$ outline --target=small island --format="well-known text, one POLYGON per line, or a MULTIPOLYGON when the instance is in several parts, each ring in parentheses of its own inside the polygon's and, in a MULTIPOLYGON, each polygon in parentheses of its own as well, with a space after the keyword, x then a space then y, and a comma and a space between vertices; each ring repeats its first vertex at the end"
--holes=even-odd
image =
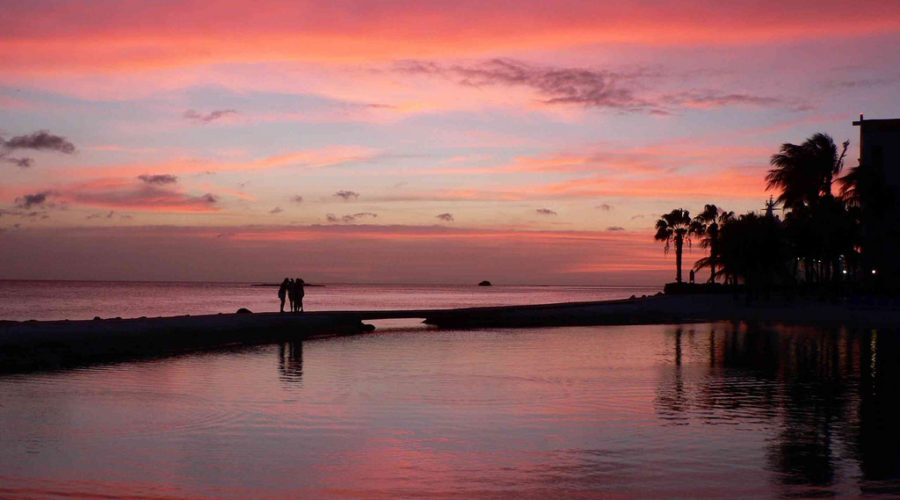
POLYGON ((478 283, 478 286, 485 287, 493 286, 491 282, 487 280, 485 280, 478 283))

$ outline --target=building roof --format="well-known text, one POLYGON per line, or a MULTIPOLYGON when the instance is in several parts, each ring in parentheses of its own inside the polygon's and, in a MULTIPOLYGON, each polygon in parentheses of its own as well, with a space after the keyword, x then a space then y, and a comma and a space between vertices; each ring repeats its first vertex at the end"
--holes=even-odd
POLYGON ((861 120, 852 122, 853 126, 860 126, 864 125, 874 127, 881 129, 887 129, 900 128, 900 118, 896 119, 865 119, 861 116, 861 120))

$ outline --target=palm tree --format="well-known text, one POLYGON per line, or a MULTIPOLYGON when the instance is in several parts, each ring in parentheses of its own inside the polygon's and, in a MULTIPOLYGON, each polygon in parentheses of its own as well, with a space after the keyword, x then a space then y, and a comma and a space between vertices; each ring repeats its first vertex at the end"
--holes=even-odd
POLYGON ((674 242, 676 255, 676 282, 682 283, 682 257, 683 245, 686 238, 690 245, 691 225, 691 220, 689 212, 683 209, 674 209, 670 213, 662 215, 656 224, 657 231, 655 236, 655 240, 665 242, 665 252, 668 253, 671 243, 674 242))
POLYGON ((732 218, 722 225, 720 232, 720 263, 723 274, 730 276, 734 285, 740 280, 751 290, 757 292, 766 290, 774 284, 788 282, 790 275, 786 271, 789 258, 784 243, 782 224, 778 218, 757 215, 751 211, 736 218, 732 218))
POLYGON ((791 211, 786 218, 788 238, 798 258, 802 259, 804 271, 807 281, 828 279, 832 274, 831 269, 837 269, 840 252, 832 251, 838 246, 832 230, 841 224, 839 211, 835 206, 835 199, 831 191, 833 179, 842 169, 849 141, 844 141, 840 153, 831 136, 818 132, 800 145, 783 144, 779 153, 772 156, 770 162, 775 168, 769 170, 767 177, 767 189, 780 188, 781 192, 777 200, 791 211))
POLYGON ((776 201, 782 202, 785 207, 793 209, 815 205, 822 196, 831 196, 831 187, 834 176, 840 173, 849 143, 845 140, 840 154, 832 138, 825 133, 817 133, 800 145, 786 143, 781 146, 780 152, 771 157, 770 162, 773 167, 766 176, 767 189, 781 188, 782 192, 776 201))
POLYGON ((706 204, 702 213, 695 216, 691 223, 690 232, 701 237, 701 247, 705 248, 709 248, 709 256, 699 260, 695 265, 696 271, 705 267, 710 267, 710 274, 709 283, 715 283, 717 270, 719 263, 718 261, 720 252, 719 247, 719 233, 721 225, 734 218, 734 213, 725 211, 712 204, 706 204))

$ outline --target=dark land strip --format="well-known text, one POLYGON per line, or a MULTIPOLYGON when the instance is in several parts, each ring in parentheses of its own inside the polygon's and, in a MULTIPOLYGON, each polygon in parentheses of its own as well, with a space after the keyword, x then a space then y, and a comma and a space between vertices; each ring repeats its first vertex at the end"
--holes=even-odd
POLYGON ((611 301, 449 309, 304 312, 299 314, 285 313, 227 314, 103 320, 0 322, 0 372, 17 372, 71 367, 92 363, 161 356, 232 346, 244 346, 293 341, 327 336, 348 335, 372 331, 362 321, 379 319, 422 318, 428 324, 441 328, 494 328, 642 324, 724 321, 769 322, 894 327, 900 326, 900 309, 896 300, 874 299, 853 301, 783 300, 748 302, 728 294, 659 296, 611 301))

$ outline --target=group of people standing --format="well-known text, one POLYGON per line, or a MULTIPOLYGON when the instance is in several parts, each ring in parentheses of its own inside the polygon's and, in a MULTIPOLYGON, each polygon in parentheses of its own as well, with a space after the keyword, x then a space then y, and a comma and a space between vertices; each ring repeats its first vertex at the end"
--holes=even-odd
POLYGON ((278 296, 280 300, 280 312, 284 312, 285 301, 286 297, 288 298, 291 312, 303 312, 303 298, 305 294, 304 287, 304 281, 299 278, 293 279, 285 278, 281 284, 278 291, 278 296))

